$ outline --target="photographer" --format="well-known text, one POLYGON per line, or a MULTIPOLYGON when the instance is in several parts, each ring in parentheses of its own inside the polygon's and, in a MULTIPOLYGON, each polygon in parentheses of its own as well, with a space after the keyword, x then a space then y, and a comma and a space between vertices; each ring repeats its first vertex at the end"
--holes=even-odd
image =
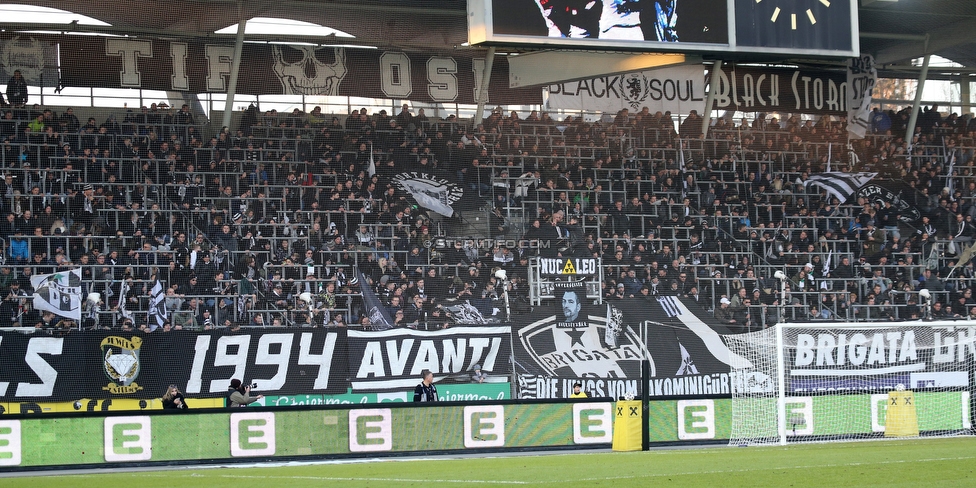
POLYGON ((185 410, 188 408, 183 395, 176 385, 169 385, 167 391, 162 398, 162 405, 163 409, 176 409, 185 410))
POLYGON ((232 379, 228 391, 228 396, 229 406, 233 408, 240 407, 244 407, 264 397, 263 395, 258 395, 255 397, 250 397, 250 392, 251 388, 257 385, 242 385, 242 382, 238 379, 232 379))

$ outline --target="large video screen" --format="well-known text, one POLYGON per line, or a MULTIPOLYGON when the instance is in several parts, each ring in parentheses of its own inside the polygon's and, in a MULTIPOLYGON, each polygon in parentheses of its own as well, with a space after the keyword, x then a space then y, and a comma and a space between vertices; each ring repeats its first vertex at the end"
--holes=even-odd
POLYGON ((469 43, 476 44, 525 46, 540 45, 563 48, 695 52, 752 52, 768 54, 799 53, 813 55, 846 57, 858 55, 856 4, 849 0, 469 0, 469 43))

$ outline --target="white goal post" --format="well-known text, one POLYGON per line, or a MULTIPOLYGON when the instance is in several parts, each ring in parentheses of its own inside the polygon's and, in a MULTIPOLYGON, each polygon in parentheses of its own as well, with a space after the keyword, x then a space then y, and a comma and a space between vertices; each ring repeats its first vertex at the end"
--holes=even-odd
POLYGON ((762 331, 726 336, 731 351, 745 359, 733 365, 731 445, 755 445, 897 437, 969 435, 972 430, 971 405, 976 357, 976 321, 928 321, 875 323, 782 323, 762 331))

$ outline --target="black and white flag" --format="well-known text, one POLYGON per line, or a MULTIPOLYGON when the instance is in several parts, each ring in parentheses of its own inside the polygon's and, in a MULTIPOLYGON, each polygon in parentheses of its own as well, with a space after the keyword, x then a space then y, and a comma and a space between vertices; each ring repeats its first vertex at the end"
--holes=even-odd
POLYGON ((369 318, 371 327, 375 330, 391 329, 394 325, 387 309, 380 301, 374 293, 367 280, 365 274, 360 273, 360 284, 364 305, 366 309, 366 314, 369 318))
POLYGON ((58 315, 80 322, 82 308, 81 269, 75 269, 71 271, 31 276, 31 284, 35 291, 33 297, 33 305, 35 309, 52 312, 58 315))
POLYGON ((874 87, 877 83, 878 73, 872 56, 867 54, 856 58, 852 58, 848 66, 847 80, 848 130, 850 140, 864 138, 870 126, 872 96, 874 87))
POLYGON ((120 296, 117 309, 119 313, 122 317, 130 320, 134 320, 132 312, 127 310, 127 296, 129 292, 130 288, 129 280, 123 280, 121 284, 120 291, 120 296))
POLYGON ((162 327, 168 319, 168 314, 165 302, 165 290, 163 284, 157 279, 150 292, 150 300, 147 315, 147 319, 150 330, 154 330, 158 327, 162 327))
POLYGON ((873 172, 869 173, 865 172, 861 173, 846 173, 835 172, 810 175, 803 185, 808 188, 811 185, 819 187, 826 191, 832 196, 837 198, 842 203, 846 202, 853 195, 864 185, 872 180, 878 174, 873 172))
POLYGON ((454 216, 454 209, 453 205, 459 201, 463 195, 463 188, 447 180, 425 173, 405 172, 397 175, 393 180, 398 186, 411 195, 418 205, 446 217, 454 216))
POLYGON ((467 300, 451 306, 443 306, 444 310, 448 312, 453 320, 459 324, 486 324, 489 322, 480 311, 467 300))

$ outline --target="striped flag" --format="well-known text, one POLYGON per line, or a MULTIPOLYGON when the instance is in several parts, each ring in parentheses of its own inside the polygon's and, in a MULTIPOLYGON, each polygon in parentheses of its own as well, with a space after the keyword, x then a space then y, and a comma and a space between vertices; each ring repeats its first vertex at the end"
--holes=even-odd
POLYGON ((803 183, 805 187, 812 185, 817 186, 828 192, 832 196, 836 197, 842 203, 846 202, 859 188, 873 179, 878 173, 846 173, 835 172, 812 175, 803 183))
POLYGON ((134 318, 132 312, 127 310, 127 296, 129 292, 130 288, 130 284, 128 279, 122 281, 120 291, 120 296, 117 309, 120 314, 123 318, 129 319, 134 321, 134 318))
POLYGON ((158 327, 162 327, 167 320, 168 313, 166 309, 164 288, 161 282, 157 279, 151 290, 149 308, 147 314, 147 321, 149 322, 150 330, 154 330, 158 327), (155 322, 153 322, 152 318, 155 318, 155 322))
POLYGON ((669 296, 664 296, 657 299, 658 302, 662 307, 666 315, 670 318, 676 317, 682 314, 681 308, 677 297, 669 296))
POLYGON ((827 161, 826 170, 827 174, 832 172, 831 167, 832 161, 831 163, 832 155, 832 143, 828 143, 828 150, 827 161))
POLYGON ((947 181, 946 186, 949 190, 951 196, 954 192, 954 181, 953 176, 954 166, 956 162, 956 151, 954 148, 951 152, 951 156, 948 162, 947 177, 947 181))

